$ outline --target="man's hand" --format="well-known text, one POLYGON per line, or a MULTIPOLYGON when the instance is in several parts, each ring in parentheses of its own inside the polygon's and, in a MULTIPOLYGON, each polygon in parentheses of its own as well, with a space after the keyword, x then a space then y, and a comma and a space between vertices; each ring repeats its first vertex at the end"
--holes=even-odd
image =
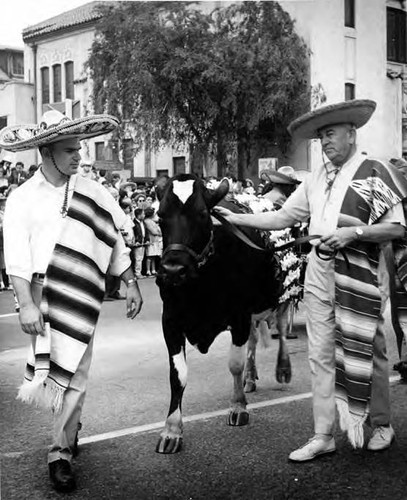
POLYGON ((127 317, 133 319, 135 318, 140 311, 143 303, 143 299, 137 283, 133 283, 127 287, 126 296, 127 317))
POLYGON ((233 223, 233 217, 235 214, 227 208, 219 206, 215 206, 213 210, 217 213, 224 217, 227 220, 232 223, 233 223))
POLYGON ((341 249, 345 247, 355 240, 357 237, 354 227, 341 227, 343 228, 338 228, 335 232, 321 237, 320 240, 329 250, 336 250, 341 249))
POLYGON ((27 305, 21 306, 20 304, 20 309, 19 318, 22 330, 26 333, 32 335, 45 335, 44 326, 44 321, 43 316, 38 307, 33 303, 27 305))

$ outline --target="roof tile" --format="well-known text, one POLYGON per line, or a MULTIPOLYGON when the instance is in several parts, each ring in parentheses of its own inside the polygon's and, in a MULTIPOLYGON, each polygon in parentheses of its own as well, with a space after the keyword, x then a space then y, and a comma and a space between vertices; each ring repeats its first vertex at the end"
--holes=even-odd
POLYGON ((101 15, 98 9, 100 5, 106 4, 112 2, 94 1, 43 21, 35 25, 27 27, 23 31, 23 40, 26 41, 29 39, 48 34, 59 30, 78 25, 99 19, 101 15))

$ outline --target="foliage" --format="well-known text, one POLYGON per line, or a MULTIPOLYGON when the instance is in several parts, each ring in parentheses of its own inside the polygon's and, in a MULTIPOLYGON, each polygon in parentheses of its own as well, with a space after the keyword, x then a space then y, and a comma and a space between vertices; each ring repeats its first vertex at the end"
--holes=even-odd
POLYGON ((306 99, 307 49, 294 30, 293 22, 277 2, 244 2, 206 14, 189 2, 118 2, 101 8, 105 14, 100 21, 88 63, 94 84, 94 106, 96 112, 104 111, 118 116, 127 124, 133 123, 132 136, 139 148, 145 140, 155 150, 164 144, 191 143, 207 149, 215 142, 224 155, 235 142, 244 142, 246 147, 260 139, 272 140, 283 147, 287 142, 286 126, 301 110, 306 99))

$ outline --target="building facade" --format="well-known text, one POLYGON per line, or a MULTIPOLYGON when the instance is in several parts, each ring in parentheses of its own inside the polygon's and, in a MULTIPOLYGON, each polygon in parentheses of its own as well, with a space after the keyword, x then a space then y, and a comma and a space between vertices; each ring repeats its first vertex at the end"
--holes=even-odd
MULTIPOLYGON (((369 123, 359 131, 358 138, 360 147, 370 155, 385 160, 407 154, 407 69, 406 0, 278 0, 295 21, 296 28, 310 49, 309 66, 309 81, 311 89, 311 107, 354 98, 368 98, 377 102, 377 109, 369 123)), ((35 88, 33 110, 34 122, 50 105, 75 118, 92 112, 91 105, 92 84, 85 66, 94 37, 96 24, 100 16, 97 5, 102 2, 92 2, 83 6, 50 19, 24 30, 25 84, 35 88)), ((153 177, 161 173, 173 174, 190 171, 190 157, 188 147, 181 146, 177 149, 168 148, 154 155, 147 149, 135 156, 130 133, 124 140, 119 155, 118 146, 107 137, 84 141, 83 152, 99 165, 121 170, 124 177, 153 177)), ((293 141, 288 157, 279 157, 277 164, 291 164, 295 169, 308 170, 323 159, 318 141, 293 141)), ((233 2, 205 2, 204 9, 228 5, 233 2)), ((202 175, 209 175, 216 172, 216 166, 202 175)))
MULTIPOLYGON (((34 92, 34 86, 24 80, 24 53, 22 49, 5 46, 0 46, 0 129, 7 126, 24 123, 33 123, 34 117, 34 108, 33 104, 34 92)), ((26 168, 35 161, 35 154, 32 152, 22 152, 17 155, 13 154, 14 163, 19 160, 23 162, 26 168)), ((0 162, 5 153, 0 150, 0 162)))
MULTIPOLYGON (((353 98, 374 100, 377 104, 376 110, 368 124, 358 132, 358 142, 361 149, 374 157, 387 161, 391 158, 407 155, 406 100, 407 95, 406 74, 406 2, 402 0, 332 0, 281 0, 280 3, 296 22, 296 28, 307 44, 310 50, 310 64, 311 108, 324 104, 329 104, 353 98)), ((302 141, 293 143, 290 152, 290 163, 297 169, 310 168, 322 161, 322 152, 318 140, 306 144, 302 141)))

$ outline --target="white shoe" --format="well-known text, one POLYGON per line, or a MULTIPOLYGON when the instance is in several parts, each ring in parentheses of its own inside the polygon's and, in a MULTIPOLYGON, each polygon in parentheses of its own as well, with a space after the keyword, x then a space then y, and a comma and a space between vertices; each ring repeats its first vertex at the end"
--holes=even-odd
POLYGON ((289 455, 289 460, 299 462, 308 461, 313 459, 320 455, 336 452, 335 440, 332 436, 328 441, 319 436, 313 436, 306 444, 294 451, 289 455))
POLYGON ((395 432, 391 425, 386 427, 382 426, 377 426, 379 427, 374 428, 372 436, 367 445, 367 449, 371 451, 378 451, 383 450, 389 448, 391 444, 395 437, 395 432))

